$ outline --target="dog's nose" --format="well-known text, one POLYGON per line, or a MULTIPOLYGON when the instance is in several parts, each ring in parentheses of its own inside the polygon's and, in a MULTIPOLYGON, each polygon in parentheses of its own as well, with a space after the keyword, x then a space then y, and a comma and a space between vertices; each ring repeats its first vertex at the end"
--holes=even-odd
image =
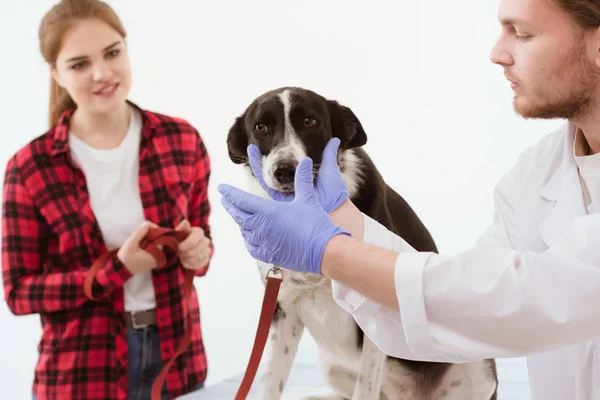
POLYGON ((280 183, 284 184, 293 183, 294 181, 295 170, 295 166, 291 164, 280 164, 274 172, 274 176, 276 180, 280 183))

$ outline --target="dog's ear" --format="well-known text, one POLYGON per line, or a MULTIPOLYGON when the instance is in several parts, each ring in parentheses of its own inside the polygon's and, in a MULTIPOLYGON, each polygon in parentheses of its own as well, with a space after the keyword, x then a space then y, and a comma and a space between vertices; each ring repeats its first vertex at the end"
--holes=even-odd
POLYGON ((337 101, 327 100, 327 105, 329 110, 332 130, 332 136, 340 138, 340 149, 349 149, 359 147, 365 145, 367 141, 367 136, 359 120, 350 108, 339 104, 337 101))
POLYGON ((247 133, 244 127, 244 115, 237 117, 232 127, 230 128, 227 139, 228 152, 230 158, 234 163, 239 164, 247 162, 248 158, 247 156, 248 138, 247 133))

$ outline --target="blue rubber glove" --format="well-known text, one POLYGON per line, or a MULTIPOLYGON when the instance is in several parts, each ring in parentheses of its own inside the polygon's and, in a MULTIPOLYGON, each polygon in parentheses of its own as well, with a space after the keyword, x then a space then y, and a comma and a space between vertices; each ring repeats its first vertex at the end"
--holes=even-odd
MULTIPOLYGON (((324 150, 321 163, 318 170, 315 188, 319 202, 325 211, 329 213, 338 208, 349 196, 347 189, 342 179, 337 160, 337 154, 340 143, 339 138, 332 138, 328 142, 324 150)), ((268 194, 273 199, 277 201, 292 201, 294 198, 294 193, 288 193, 277 191, 268 187, 265 183, 262 174, 262 155, 259 149, 256 145, 250 144, 247 150, 250 165, 260 185, 268 194)))
POLYGON ((217 188, 222 195, 222 204, 240 227, 247 249, 254 258, 261 261, 295 271, 319 274, 324 250, 330 239, 339 234, 350 234, 339 227, 334 225, 330 217, 319 204, 313 187, 312 160, 307 157, 300 162, 295 172, 295 195, 292 201, 277 201, 262 198, 231 186, 222 184, 217 188))

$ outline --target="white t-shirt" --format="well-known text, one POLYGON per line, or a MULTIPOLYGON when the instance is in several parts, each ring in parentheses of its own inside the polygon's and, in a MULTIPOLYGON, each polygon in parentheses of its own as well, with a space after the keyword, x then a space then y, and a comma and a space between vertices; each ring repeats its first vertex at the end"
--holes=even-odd
MULTIPOLYGON (((132 109, 130 125, 125 137, 118 147, 110 149, 95 149, 72 134, 69 135, 71 156, 84 172, 91 203, 91 207, 97 220, 108 250, 121 247, 124 242, 139 226, 145 219, 144 211, 140 195, 138 183, 139 161, 139 148, 141 137, 142 119, 137 110, 132 109)), ((151 271, 146 271, 135 275, 125 282, 124 289, 125 311, 155 309, 156 303, 151 271)))
POLYGON ((583 193, 586 209, 592 201, 600 199, 600 153, 591 155, 588 152, 587 142, 580 129, 576 130, 573 148, 575 161, 578 167, 583 193))

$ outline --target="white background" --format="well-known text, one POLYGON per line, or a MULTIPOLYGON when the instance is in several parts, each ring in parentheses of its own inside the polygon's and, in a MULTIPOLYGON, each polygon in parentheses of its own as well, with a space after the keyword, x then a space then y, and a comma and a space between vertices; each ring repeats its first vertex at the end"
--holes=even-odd
MULTIPOLYGON (((206 348, 209 359, 209 384, 244 370, 251 349, 262 298, 262 285, 254 263, 247 253, 236 226, 220 206, 216 184, 223 182, 236 184, 242 173, 227 157, 226 134, 233 121, 259 93, 281 86, 294 85, 309 88, 353 108, 370 137, 366 148, 390 186, 406 198, 432 232, 441 252, 454 253, 469 247, 492 219, 492 187, 523 150, 563 122, 557 121, 523 121, 512 111, 512 92, 499 67, 489 62, 489 53, 500 29, 496 19, 498 1, 464 0, 460 2, 440 0, 421 2, 323 0, 283 1, 109 0, 127 27, 134 81, 130 99, 144 108, 188 119, 200 132, 211 155, 213 172, 209 193, 213 208, 211 220, 216 251, 208 276, 197 280, 206 348)), ((0 5, 0 88, 1 145, 0 154, 1 168, 15 151, 46 130, 49 74, 38 50, 37 33, 40 19, 54 2, 45 0, 1 0, 0 5)), ((3 301, 0 305, 0 391, 5 399, 28 399, 30 394, 36 350, 41 333, 38 316, 13 317, 3 301)))

